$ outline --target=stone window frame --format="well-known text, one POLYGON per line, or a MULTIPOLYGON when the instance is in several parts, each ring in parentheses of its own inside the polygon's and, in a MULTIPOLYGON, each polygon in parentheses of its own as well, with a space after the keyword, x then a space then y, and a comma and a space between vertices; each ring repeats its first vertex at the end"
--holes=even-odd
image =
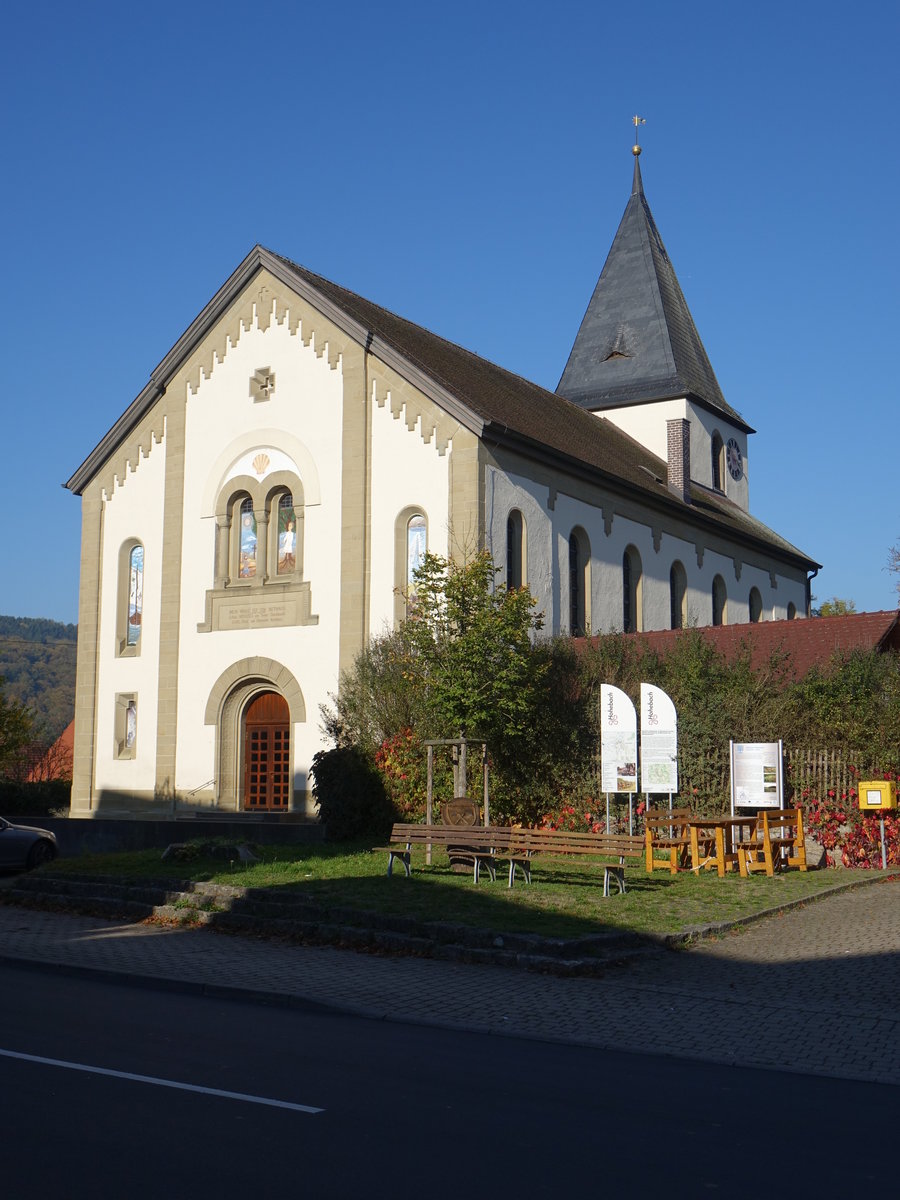
POLYGON ((124 692, 115 694, 114 731, 114 757, 118 760, 134 760, 137 756, 138 727, 137 723, 138 705, 138 697, 136 692, 124 692), (127 720, 128 708, 133 705, 135 714, 135 737, 129 746, 127 739, 127 720))
POLYGON ((687 575, 683 563, 679 560, 674 560, 670 569, 670 625, 672 629, 684 629, 687 624, 687 575))
POLYGON ((643 628, 643 568, 640 552, 634 544, 629 544, 623 553, 622 564, 622 596, 623 632, 641 632, 643 628))
POLYGON ((728 607, 727 587, 722 574, 715 574, 712 585, 712 626, 725 626, 728 622, 728 607))
POLYGON ((568 540, 569 616, 570 636, 586 636, 591 630, 591 547, 587 532, 580 526, 574 526, 570 532, 568 540))
POLYGON ((279 471, 267 476, 261 481, 245 475, 234 477, 227 481, 220 493, 216 506, 216 534, 215 585, 216 589, 247 588, 263 588, 267 582, 278 583, 302 582, 303 576, 305 508, 302 482, 293 471, 279 471), (281 497, 289 493, 292 497, 295 519, 295 569, 279 575, 277 571, 278 531, 278 510, 281 497), (257 526, 257 563, 255 576, 239 578, 240 528, 239 514, 242 503, 249 498, 252 504, 257 526))
POLYGON ((749 610, 749 619, 750 623, 758 623, 762 620, 763 608, 762 596, 758 588, 754 586, 750 589, 748 604, 749 610))
POLYGON ((409 525, 416 516, 425 520, 425 540, 427 553, 430 542, 430 524, 427 511, 424 506, 412 504, 404 507, 396 516, 394 530, 394 627, 398 628, 409 616, 408 589, 409 582, 407 574, 409 525))
POLYGON ((131 555, 138 546, 144 551, 144 591, 146 583, 146 547, 140 537, 132 536, 125 539, 120 548, 118 558, 118 578, 117 582, 115 652, 117 657, 140 657, 143 635, 143 617, 144 607, 142 602, 142 612, 141 632, 136 643, 129 644, 127 638, 128 616, 130 589, 131 555))
POLYGON ((518 589, 527 585, 527 527, 524 516, 519 508, 514 508, 508 513, 506 525, 506 586, 508 590, 518 589))

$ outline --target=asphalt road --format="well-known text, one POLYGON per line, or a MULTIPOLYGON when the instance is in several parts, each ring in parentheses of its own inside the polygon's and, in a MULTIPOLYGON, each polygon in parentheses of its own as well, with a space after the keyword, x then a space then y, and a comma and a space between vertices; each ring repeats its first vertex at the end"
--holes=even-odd
MULTIPOLYGON (((900 1092, 886 1085, 726 1066, 333 1014, 313 1004, 300 1009, 169 992, 0 965, 0 1188, 8 1200, 52 1194, 64 1197, 192 1198, 303 1195, 350 1197, 424 1191, 435 1198, 501 1190, 527 1197, 611 1189, 621 1196, 693 1196, 710 1190, 754 1198, 766 1190, 799 1196, 893 1188, 897 1175, 883 1136, 897 1118, 900 1092)), ((752 1038, 772 1036, 762 1029, 747 1031, 752 1038)))

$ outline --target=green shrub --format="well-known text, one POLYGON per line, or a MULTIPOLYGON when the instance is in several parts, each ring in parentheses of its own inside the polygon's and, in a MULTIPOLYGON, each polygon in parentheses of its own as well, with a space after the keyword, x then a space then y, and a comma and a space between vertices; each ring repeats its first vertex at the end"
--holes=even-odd
POLYGON ((388 835, 395 815, 381 778, 370 758, 361 748, 350 745, 343 745, 315 754, 312 765, 313 791, 320 819, 326 827, 328 840, 343 841, 370 835, 383 838, 388 835))
POLYGON ((70 803, 71 782, 67 780, 54 780, 36 783, 0 782, 0 814, 10 819, 16 816, 34 816, 67 815, 70 803))

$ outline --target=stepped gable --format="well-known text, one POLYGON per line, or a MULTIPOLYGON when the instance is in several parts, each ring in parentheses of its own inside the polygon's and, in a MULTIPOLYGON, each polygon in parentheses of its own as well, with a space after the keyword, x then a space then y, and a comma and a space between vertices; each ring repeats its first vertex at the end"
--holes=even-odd
POLYGON ((644 195, 639 162, 635 156, 632 192, 605 264, 575 340, 556 392, 592 412, 685 396, 748 432, 754 431, 725 400, 644 195))

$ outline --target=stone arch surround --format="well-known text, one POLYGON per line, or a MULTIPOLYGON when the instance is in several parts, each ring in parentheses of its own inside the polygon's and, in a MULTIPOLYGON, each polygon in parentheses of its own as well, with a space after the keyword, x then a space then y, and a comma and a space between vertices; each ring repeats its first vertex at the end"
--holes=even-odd
MULTIPOLYGON (((216 764, 215 799, 217 806, 237 812, 243 811, 243 773, 241 767, 241 720, 248 703, 261 692, 274 691, 283 696, 288 705, 291 725, 306 722, 306 708, 302 690, 291 672, 275 660, 256 656, 243 659, 233 664, 220 675, 210 692, 204 719, 206 725, 214 725, 216 730, 215 760, 216 764)), ((291 740, 292 774, 295 745, 293 734, 291 740)))

